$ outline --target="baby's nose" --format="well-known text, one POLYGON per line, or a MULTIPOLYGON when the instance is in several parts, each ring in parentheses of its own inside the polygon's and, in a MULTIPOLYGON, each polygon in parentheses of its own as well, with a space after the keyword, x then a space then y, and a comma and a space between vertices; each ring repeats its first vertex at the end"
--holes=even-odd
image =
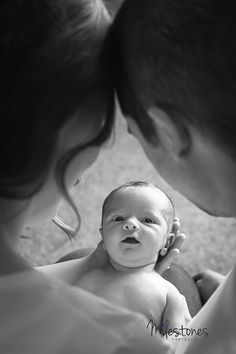
POLYGON ((134 230, 138 229, 138 225, 135 221, 130 219, 131 220, 127 220, 123 225, 123 229, 126 230, 134 230))

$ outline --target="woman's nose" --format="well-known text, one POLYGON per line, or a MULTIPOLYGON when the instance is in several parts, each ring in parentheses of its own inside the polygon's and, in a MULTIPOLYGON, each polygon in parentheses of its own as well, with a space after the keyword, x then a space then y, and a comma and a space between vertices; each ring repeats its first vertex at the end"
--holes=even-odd
POLYGON ((138 229, 138 225, 136 221, 135 223, 135 220, 131 219, 127 220, 126 220, 123 225, 123 229, 126 230, 136 230, 138 229))

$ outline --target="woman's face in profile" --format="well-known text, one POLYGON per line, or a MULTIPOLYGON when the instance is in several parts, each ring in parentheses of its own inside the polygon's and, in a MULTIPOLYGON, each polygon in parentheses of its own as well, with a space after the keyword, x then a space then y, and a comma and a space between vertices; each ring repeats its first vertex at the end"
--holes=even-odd
POLYGON ((28 225, 34 225, 52 218, 55 216, 58 205, 62 197, 61 192, 56 182, 55 176, 56 166, 63 156, 74 147, 81 146, 81 150, 69 163, 64 176, 66 189, 68 189, 73 185, 77 178, 83 174, 93 163, 97 158, 101 148, 97 146, 89 146, 84 149, 82 147, 97 137, 101 130, 104 113, 94 112, 84 109, 76 113, 72 118, 60 131, 54 156, 47 180, 37 194, 32 197, 28 225))

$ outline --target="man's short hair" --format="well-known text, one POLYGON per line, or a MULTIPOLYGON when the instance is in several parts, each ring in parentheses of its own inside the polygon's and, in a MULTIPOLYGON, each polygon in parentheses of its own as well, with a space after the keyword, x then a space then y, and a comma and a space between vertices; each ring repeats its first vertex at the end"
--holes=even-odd
POLYGON ((236 3, 231 0, 220 1, 209 0, 125 0, 113 24, 111 34, 111 42, 117 93, 123 113, 135 119, 147 139, 154 144, 157 140, 151 119, 146 110, 152 106, 156 106, 163 110, 179 125, 191 124, 204 134, 222 145, 233 157, 236 146, 236 65, 236 3))

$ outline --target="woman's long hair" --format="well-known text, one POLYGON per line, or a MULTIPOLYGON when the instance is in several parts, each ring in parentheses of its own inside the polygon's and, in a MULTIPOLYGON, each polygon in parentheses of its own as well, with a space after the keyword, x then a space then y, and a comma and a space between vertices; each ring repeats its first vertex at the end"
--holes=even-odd
MULTIPOLYGON (((113 85, 106 53, 106 36, 110 23, 109 16, 101 0, 12 0, 1 2, 0 9, 0 113, 1 117, 0 130, 0 196, 5 198, 20 199, 28 198, 35 194, 44 183, 49 171, 59 132, 66 122, 82 107, 99 106, 104 112, 105 117, 93 117, 101 120, 101 130, 99 135, 85 146, 76 147, 66 153, 59 162, 56 168, 56 180, 62 193, 76 211, 74 206, 65 187, 64 179, 65 171, 72 158, 84 148, 90 145, 101 145, 111 134, 114 117, 114 100, 113 85)), ((86 117, 77 115, 82 127, 86 124, 86 117)))

